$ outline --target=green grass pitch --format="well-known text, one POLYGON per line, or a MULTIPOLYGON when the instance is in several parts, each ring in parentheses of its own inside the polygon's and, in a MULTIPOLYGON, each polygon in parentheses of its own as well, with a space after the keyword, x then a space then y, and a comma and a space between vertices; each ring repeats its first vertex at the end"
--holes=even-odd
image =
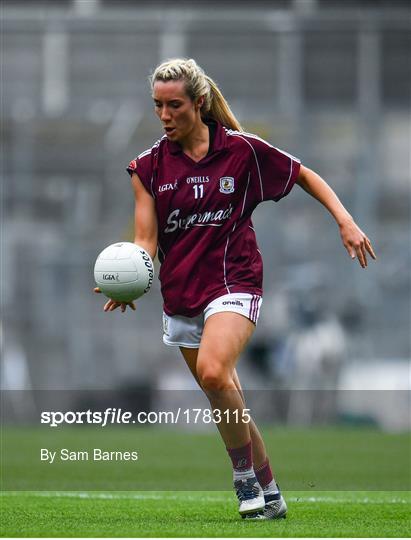
POLYGON ((230 491, 231 475, 228 461, 217 433, 201 433, 173 432, 159 429, 73 430, 38 430, 31 428, 3 429, 1 472, 2 491, 0 499, 1 515, 0 533, 2 537, 375 537, 407 537, 411 535, 410 508, 410 438, 408 433, 388 434, 371 429, 330 428, 292 429, 265 429, 264 436, 289 508, 287 518, 276 521, 246 522, 239 517, 234 492, 230 491), (109 464, 82 463, 51 465, 40 462, 37 453, 39 446, 79 448, 94 447, 127 448, 133 436, 142 461, 130 469, 130 464, 119 463, 109 464))
POLYGON ((407 537, 410 533, 409 495, 403 492, 318 492, 314 493, 298 492, 286 493, 289 509, 288 518, 275 521, 259 522, 247 522, 238 518, 233 493, 225 492, 87 492, 42 492, 37 493, 11 492, 1 497, 2 515, 2 536, 13 537, 177 537, 385 537, 407 537))

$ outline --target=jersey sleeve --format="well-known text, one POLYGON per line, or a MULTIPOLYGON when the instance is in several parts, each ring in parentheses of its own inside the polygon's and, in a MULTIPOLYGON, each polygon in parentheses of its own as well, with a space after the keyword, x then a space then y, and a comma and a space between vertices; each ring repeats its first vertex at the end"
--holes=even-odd
POLYGON ((144 152, 132 160, 130 162, 126 169, 130 176, 130 177, 135 173, 137 174, 141 181, 143 185, 150 195, 154 196, 152 189, 152 179, 153 175, 151 153, 144 152))
POLYGON ((254 192, 255 202, 260 202, 270 200, 278 201, 287 195, 291 190, 298 178, 301 164, 299 159, 279 149, 274 147, 262 139, 254 136, 245 138, 252 148, 253 176, 252 188, 254 192))

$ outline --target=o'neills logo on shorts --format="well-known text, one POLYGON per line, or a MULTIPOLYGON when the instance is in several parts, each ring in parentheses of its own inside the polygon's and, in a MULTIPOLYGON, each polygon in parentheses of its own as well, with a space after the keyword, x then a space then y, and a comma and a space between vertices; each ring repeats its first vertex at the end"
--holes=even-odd
POLYGON ((236 301, 224 301, 223 300, 222 305, 230 305, 244 307, 243 303, 238 300, 234 300, 236 301))
POLYGON ((180 209, 177 209, 170 213, 167 219, 167 226, 164 230, 165 233, 171 233, 179 229, 187 229, 196 226, 221 226, 223 221, 228 220, 231 216, 234 209, 231 204, 227 208, 214 211, 208 211, 200 213, 196 213, 183 218, 179 218, 180 213, 180 209))

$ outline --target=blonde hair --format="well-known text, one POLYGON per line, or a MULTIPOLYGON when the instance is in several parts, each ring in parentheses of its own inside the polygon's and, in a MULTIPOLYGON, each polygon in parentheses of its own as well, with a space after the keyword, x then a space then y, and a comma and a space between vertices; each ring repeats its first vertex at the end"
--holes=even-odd
POLYGON ((239 131, 244 131, 231 110, 227 102, 216 84, 193 59, 171 59, 159 65, 150 77, 151 89, 158 80, 163 82, 181 80, 185 81, 186 92, 192 101, 194 101, 204 95, 204 102, 201 108, 201 116, 204 120, 208 119, 212 119, 220 123, 227 128, 239 131))

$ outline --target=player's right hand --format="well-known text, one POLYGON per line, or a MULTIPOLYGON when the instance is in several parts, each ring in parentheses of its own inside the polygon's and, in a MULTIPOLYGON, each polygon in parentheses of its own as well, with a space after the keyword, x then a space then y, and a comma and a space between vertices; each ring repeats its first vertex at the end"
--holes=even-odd
MULTIPOLYGON (((123 303, 115 301, 116 300, 109 299, 106 303, 103 308, 104 311, 113 311, 119 307, 120 307, 122 312, 125 312, 128 305, 134 312, 136 309, 134 302, 127 302, 129 303, 123 302, 123 303)), ((102 293, 101 288, 97 287, 93 289, 95 293, 101 294, 102 293)))

